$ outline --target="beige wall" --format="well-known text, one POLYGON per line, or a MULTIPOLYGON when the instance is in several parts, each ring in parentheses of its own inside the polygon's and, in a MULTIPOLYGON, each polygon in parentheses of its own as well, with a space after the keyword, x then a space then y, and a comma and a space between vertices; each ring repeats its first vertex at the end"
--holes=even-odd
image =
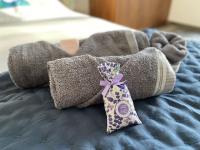
POLYGON ((84 13, 89 14, 89 0, 59 0, 62 2, 67 6, 72 9, 77 11, 80 12, 84 13))
POLYGON ((169 21, 180 23, 188 25, 197 26, 195 27, 200 27, 200 0, 172 0, 172 4, 169 16, 169 21))
POLYGON ((75 4, 74 5, 74 9, 80 12, 84 13, 89 14, 89 0, 74 0, 75 4))

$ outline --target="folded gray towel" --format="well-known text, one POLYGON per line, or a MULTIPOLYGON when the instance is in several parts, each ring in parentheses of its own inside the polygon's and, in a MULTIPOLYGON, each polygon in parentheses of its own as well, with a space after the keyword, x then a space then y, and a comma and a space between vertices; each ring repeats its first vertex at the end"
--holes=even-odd
POLYGON ((123 80, 127 80, 129 89, 133 100, 145 98, 153 96, 172 91, 174 87, 175 81, 176 76, 174 71, 165 56, 162 52, 155 48, 151 47, 152 48, 147 48, 135 54, 123 56, 118 56, 96 57, 89 55, 85 55, 68 58, 64 58, 48 62, 48 71, 49 75, 50 83, 51 94, 54 100, 55 107, 59 109, 65 108, 73 106, 84 107, 102 102, 101 92, 101 88, 99 83, 102 78, 98 71, 97 66, 101 63, 109 61, 110 62, 115 62, 121 64, 121 72, 124 76, 123 80))
MULTIPOLYGON (((45 84, 49 82, 47 71, 47 62, 60 58, 65 57, 70 57, 70 55, 57 46, 43 41, 42 42, 30 43, 22 45, 17 46, 10 49, 8 63, 9 72, 12 79, 16 86, 23 88, 27 88, 36 87, 45 84)), ((80 48, 76 55, 89 54, 95 56, 106 56, 117 55, 115 56, 133 54, 149 46, 149 41, 147 37, 143 32, 137 31, 129 31, 123 30, 125 31, 114 31, 102 33, 95 34, 87 39, 80 41, 80 48)))
POLYGON ((186 41, 180 36, 174 33, 166 32, 155 32, 152 36, 150 40, 150 43, 152 47, 155 47, 162 51, 166 56, 173 68, 176 72, 178 71, 179 67, 180 64, 182 59, 186 56, 187 50, 186 45, 186 41))

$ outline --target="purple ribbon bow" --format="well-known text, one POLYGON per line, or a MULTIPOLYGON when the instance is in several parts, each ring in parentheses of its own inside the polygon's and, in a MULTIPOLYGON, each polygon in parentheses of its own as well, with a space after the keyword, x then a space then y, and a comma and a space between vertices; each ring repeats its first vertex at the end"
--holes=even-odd
POLYGON ((101 80, 100 82, 100 86, 104 86, 105 87, 103 91, 102 90, 102 95, 105 97, 108 92, 109 88, 110 90, 111 85, 119 85, 125 82, 121 82, 119 81, 123 78, 123 74, 120 74, 119 72, 119 74, 115 76, 111 82, 105 79, 106 80, 101 80))

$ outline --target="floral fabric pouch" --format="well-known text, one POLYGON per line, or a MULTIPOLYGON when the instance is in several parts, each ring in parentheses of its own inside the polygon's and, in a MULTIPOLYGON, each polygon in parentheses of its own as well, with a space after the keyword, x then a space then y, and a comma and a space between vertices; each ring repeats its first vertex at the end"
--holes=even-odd
POLYGON ((107 117, 107 133, 111 133, 116 130, 120 129, 129 125, 137 125, 142 123, 136 113, 132 99, 129 91, 126 84, 126 81, 121 82, 120 80, 123 78, 123 75, 119 73, 120 69, 120 64, 119 64, 112 62, 107 62, 99 65, 98 68, 99 71, 104 80, 100 81, 100 85, 105 87, 102 93, 103 97, 104 105, 107 117))

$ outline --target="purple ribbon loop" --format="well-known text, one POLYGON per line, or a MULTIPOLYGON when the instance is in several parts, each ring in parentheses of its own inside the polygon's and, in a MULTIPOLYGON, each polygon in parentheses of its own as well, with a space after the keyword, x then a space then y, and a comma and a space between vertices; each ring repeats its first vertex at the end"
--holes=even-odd
POLYGON ((119 72, 119 74, 115 76, 111 82, 105 79, 106 80, 101 80, 100 82, 100 86, 104 86, 105 87, 103 91, 102 90, 102 95, 105 97, 108 92, 109 88, 110 90, 111 85, 119 85, 125 82, 121 82, 119 81, 123 78, 123 74, 120 74, 119 72))

